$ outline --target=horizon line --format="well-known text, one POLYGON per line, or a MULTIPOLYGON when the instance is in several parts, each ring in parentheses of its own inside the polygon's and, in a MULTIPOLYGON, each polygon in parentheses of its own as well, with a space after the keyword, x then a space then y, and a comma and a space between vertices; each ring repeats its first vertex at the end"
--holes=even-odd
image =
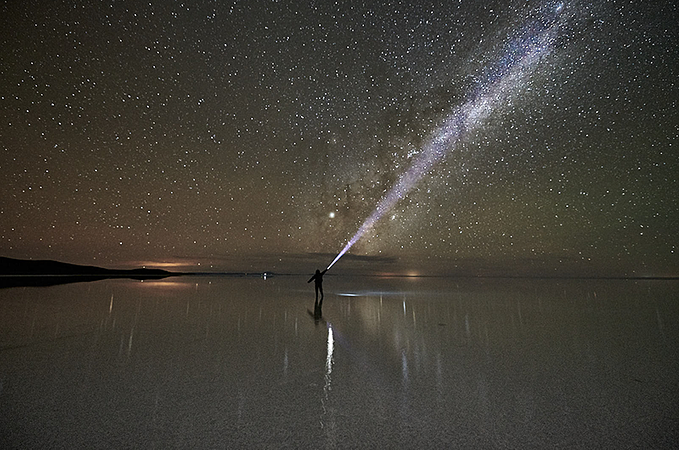
MULTIPOLYGON (((679 276, 624 276, 620 275, 602 276, 568 275, 471 275, 439 274, 420 274, 416 275, 404 274, 385 274, 373 273, 337 274, 330 273, 325 276, 342 277, 361 277, 384 278, 455 278, 478 279, 552 279, 575 280, 679 280, 679 276)), ((307 273, 295 273, 268 271, 230 271, 226 272, 169 272, 174 275, 181 276, 246 276, 265 275, 273 277, 280 276, 307 276, 307 273)))

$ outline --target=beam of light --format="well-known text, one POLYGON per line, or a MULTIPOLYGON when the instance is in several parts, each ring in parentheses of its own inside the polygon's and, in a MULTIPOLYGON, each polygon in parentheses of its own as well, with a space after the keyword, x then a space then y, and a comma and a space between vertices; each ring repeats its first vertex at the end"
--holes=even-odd
POLYGON ((525 83, 538 66, 541 58, 549 54, 556 40, 559 29, 559 19, 564 5, 560 3, 540 11, 540 17, 526 26, 518 33, 518 37, 508 42, 505 52, 495 67, 491 67, 485 79, 469 100, 457 107, 447 116, 442 125, 431 133, 429 138, 410 167, 380 201, 375 209, 326 269, 330 268, 401 199, 439 162, 457 147, 460 142, 483 126, 493 111, 509 103, 512 97, 518 94, 525 83))

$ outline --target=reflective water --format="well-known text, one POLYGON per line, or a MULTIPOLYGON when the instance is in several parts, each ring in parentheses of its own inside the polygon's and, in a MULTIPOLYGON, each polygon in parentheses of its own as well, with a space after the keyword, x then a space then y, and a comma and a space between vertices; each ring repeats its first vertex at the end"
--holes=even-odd
POLYGON ((0 289, 0 448, 299 448, 427 448, 438 447, 483 448, 663 448, 679 443, 679 283, 675 281, 578 281, 402 279, 350 278, 326 276, 322 318, 313 316, 313 288, 303 277, 263 279, 186 277, 150 282, 111 280, 38 288, 0 289))

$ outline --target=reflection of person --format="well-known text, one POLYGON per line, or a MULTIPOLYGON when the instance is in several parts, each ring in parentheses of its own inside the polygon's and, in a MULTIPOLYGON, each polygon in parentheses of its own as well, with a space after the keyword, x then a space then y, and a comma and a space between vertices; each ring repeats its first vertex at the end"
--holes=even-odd
POLYGON ((317 302, 315 302, 314 307, 313 317, 316 324, 317 325, 323 320, 322 315, 322 301, 321 303, 317 302))
POLYGON ((316 301, 314 305, 313 313, 310 309, 307 309, 307 311, 312 318, 313 318, 316 325, 318 325, 321 323, 325 323, 325 321, 322 316, 322 304, 317 301, 316 301))
POLYGON ((319 302, 319 290, 320 292, 320 304, 323 300, 323 295, 322 280, 323 276, 327 271, 327 269, 321 272, 317 268, 315 274, 307 282, 315 281, 315 286, 316 302, 319 302))

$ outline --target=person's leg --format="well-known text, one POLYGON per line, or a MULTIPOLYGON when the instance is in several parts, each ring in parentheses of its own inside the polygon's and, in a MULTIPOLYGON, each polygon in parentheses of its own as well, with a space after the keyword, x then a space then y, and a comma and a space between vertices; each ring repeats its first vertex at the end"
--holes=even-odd
POLYGON ((322 286, 319 286, 320 294, 320 300, 322 303, 323 297, 323 290, 322 286))
MULTIPOLYGON (((316 302, 318 302, 319 292, 319 287, 317 286, 315 286, 315 290, 316 302)), ((321 294, 321 298, 322 300, 322 296, 321 294)))

